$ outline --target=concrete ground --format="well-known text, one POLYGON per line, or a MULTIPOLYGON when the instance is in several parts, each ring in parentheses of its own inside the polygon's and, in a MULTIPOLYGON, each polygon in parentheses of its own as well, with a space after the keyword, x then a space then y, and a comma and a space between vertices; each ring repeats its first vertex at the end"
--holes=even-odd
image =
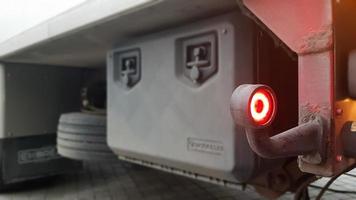
MULTIPOLYGON (((238 189, 231 189, 175 175, 170 174, 156 170, 120 162, 113 163, 86 163, 83 171, 65 176, 60 176, 50 180, 33 183, 29 183, 20 189, 14 190, 0 194, 0 200, 54 200, 58 199, 81 200, 183 200, 256 200, 263 199, 254 191, 252 187, 247 187, 245 191, 238 189)), ((331 187, 332 190, 339 190, 356 191, 354 185, 356 171, 349 173, 352 175, 345 175, 338 179, 331 187)), ((356 199, 356 194, 339 193, 328 191, 325 195, 323 199, 341 199, 345 200, 352 199, 356 199)), ((316 187, 323 186, 328 179, 324 178, 316 182, 309 189, 311 197, 315 197, 321 189, 316 187)), ((293 199, 292 194, 287 194, 280 198, 283 200, 293 199)))

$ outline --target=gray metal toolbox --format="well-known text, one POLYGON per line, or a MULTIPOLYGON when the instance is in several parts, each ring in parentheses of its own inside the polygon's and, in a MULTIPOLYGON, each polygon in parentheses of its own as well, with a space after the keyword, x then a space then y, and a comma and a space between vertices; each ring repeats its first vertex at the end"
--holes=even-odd
POLYGON ((250 150, 242 129, 235 126, 230 115, 229 103, 232 92, 240 84, 254 82, 253 51, 253 25, 247 18, 239 13, 231 13, 158 33, 117 45, 117 48, 109 52, 107 58, 108 68, 107 72, 108 90, 108 144, 119 157, 130 161, 170 171, 208 180, 245 181, 253 177, 262 161, 250 150))

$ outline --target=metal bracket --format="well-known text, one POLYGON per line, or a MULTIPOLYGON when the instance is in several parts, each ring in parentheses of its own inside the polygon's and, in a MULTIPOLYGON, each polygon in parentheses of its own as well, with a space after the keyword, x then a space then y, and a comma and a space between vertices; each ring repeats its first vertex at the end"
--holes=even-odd
POLYGON ((317 116, 316 118, 308 122, 283 132, 270 137, 270 129, 267 128, 261 129, 246 128, 246 132, 248 140, 250 146, 254 151, 256 153, 262 157, 267 158, 278 158, 298 156, 306 162, 316 164, 320 164, 325 157, 325 146, 323 138, 324 132, 324 123, 321 117, 317 116))

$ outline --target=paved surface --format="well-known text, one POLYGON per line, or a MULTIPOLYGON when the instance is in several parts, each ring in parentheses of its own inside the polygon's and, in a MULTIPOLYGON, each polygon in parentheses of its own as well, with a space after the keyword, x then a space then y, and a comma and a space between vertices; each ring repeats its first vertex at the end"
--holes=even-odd
MULTIPOLYGON (((24 188, 0 194, 0 200, 39 200, 50 199, 89 200, 188 200, 247 200, 262 199, 251 187, 247 187, 245 191, 237 189, 230 189, 215 185, 155 170, 120 162, 114 163, 86 164, 83 171, 69 175, 61 176, 51 180, 28 184, 24 188)), ((331 187, 332 189, 345 190, 355 190, 355 177, 345 175, 336 181, 331 187)), ((356 194, 341 194, 333 192, 327 192, 324 199, 356 199, 356 194)), ((309 189, 311 196, 315 197, 320 190, 314 187, 323 186, 328 179, 322 179, 313 184, 313 188, 309 189)), ((292 199, 292 195, 288 194, 280 198, 283 200, 292 199)), ((356 172, 351 173, 356 175, 356 172)))

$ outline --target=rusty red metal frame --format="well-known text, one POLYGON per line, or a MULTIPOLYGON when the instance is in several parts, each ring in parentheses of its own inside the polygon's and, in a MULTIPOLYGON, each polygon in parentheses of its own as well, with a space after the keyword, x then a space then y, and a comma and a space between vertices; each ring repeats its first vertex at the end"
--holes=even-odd
POLYGON ((336 150, 333 148, 335 143, 334 132, 332 123, 334 116, 334 61, 333 4, 333 0, 242 0, 240 3, 255 17, 258 22, 262 22, 266 27, 293 51, 298 54, 299 98, 299 124, 304 123, 317 115, 322 116, 326 123, 326 131, 329 133, 328 138, 324 138, 325 142, 329 142, 328 160, 324 164, 318 165, 310 164, 300 159, 299 163, 302 170, 307 172, 326 176, 330 176, 337 173, 336 160, 336 150))
POLYGON ((332 49, 333 40, 332 17, 332 0, 297 0, 243 0, 243 5, 247 8, 292 50, 299 54, 314 54, 314 53, 327 51, 332 49))

